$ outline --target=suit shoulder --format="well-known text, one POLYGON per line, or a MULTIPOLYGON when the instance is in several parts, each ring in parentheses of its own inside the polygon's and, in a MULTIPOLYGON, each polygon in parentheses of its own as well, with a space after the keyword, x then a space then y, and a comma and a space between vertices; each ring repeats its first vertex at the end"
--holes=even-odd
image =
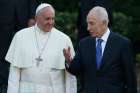
POLYGON ((86 37, 82 39, 81 39, 79 43, 84 43, 91 42, 89 41, 96 39, 90 36, 88 36, 86 37))
POLYGON ((112 34, 114 35, 114 39, 116 39, 120 42, 125 43, 130 43, 131 42, 130 39, 117 33, 112 34))

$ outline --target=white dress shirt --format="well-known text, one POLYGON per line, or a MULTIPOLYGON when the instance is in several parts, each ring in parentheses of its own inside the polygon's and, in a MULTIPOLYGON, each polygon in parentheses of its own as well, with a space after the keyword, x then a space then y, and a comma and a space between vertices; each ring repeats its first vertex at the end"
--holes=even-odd
MULTIPOLYGON (((102 55, 103 55, 106 44, 110 33, 109 27, 106 32, 105 32, 101 38, 103 41, 101 44, 102 46, 102 55)), ((97 41, 97 40, 100 38, 96 38, 96 43, 97 41)), ((96 44, 97 46, 97 43, 96 44)))

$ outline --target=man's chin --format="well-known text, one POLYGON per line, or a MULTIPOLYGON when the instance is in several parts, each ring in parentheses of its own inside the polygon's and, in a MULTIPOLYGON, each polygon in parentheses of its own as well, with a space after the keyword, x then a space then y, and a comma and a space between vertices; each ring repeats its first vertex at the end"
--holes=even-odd
POLYGON ((97 37, 95 35, 91 34, 89 35, 92 37, 97 37))

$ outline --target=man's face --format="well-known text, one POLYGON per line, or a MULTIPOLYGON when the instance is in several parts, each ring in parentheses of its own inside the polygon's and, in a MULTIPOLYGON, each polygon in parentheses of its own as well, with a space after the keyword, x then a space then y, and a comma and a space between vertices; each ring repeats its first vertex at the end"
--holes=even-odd
POLYGON ((89 13, 87 17, 87 29, 92 37, 98 37, 98 38, 102 36, 104 32, 104 27, 105 27, 103 23, 103 21, 102 21, 94 14, 89 13))
POLYGON ((41 29, 45 32, 49 32, 52 28, 54 26, 54 22, 55 14, 53 9, 51 8, 45 8, 45 9, 41 11, 41 13, 36 16, 36 20, 37 24, 39 27, 41 29))

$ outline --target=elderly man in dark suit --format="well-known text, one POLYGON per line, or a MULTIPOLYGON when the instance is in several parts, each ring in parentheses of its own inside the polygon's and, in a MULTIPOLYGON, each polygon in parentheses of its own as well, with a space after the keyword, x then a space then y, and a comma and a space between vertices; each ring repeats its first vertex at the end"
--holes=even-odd
POLYGON ((137 93, 136 77, 135 74, 132 54, 130 41, 127 38, 117 34, 109 30, 108 25, 108 15, 106 9, 102 7, 98 6, 97 6, 90 10, 90 11, 87 16, 87 30, 89 31, 90 35, 80 41, 78 47, 75 57, 72 60, 70 53, 70 48, 66 49, 64 49, 64 55, 66 59, 67 63, 66 62, 66 67, 69 72, 75 75, 77 75, 80 73, 84 74, 83 75, 83 79, 84 85, 83 90, 84 88, 84 93, 137 93))
MULTIPOLYGON (((107 9, 107 11, 109 15, 109 27, 111 27, 113 22, 111 21, 113 20, 112 15, 112 1, 110 0, 80 0, 80 4, 79 11, 77 19, 77 45, 81 39, 85 37, 89 36, 89 31, 88 33, 87 28, 86 17, 87 15, 90 10, 91 9, 96 6, 101 6, 107 9)), ((80 78, 78 77, 80 80, 80 84, 82 84, 82 87, 84 85, 82 81, 83 81, 81 77, 80 78)), ((81 93, 82 89, 81 86, 78 92, 81 93)))
POLYGON ((31 19, 34 15, 37 4, 38 3, 34 0, 0 0, 0 13, 1 11, 0 16, 0 93, 6 93, 6 89, 7 85, 9 70, 9 65, 7 61, 6 63, 4 59, 6 54, 12 38, 15 32, 25 27, 27 27, 27 25, 29 21, 29 19, 31 19))

